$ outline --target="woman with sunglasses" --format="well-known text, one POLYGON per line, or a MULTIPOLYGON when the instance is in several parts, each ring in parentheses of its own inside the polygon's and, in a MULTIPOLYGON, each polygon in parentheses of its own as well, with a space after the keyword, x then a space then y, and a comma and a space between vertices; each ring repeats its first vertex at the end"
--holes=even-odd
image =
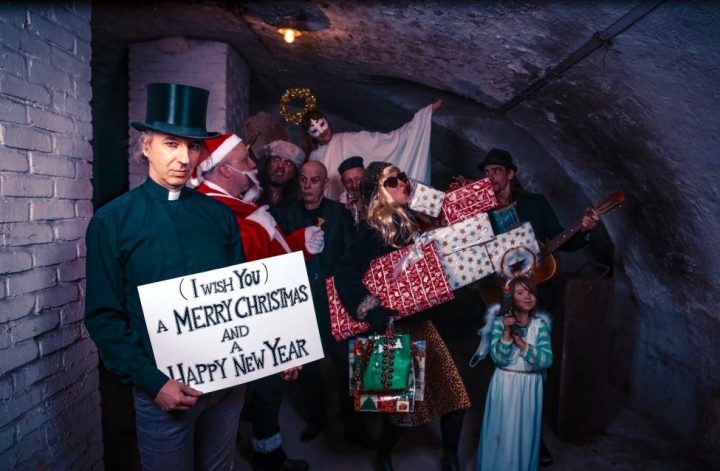
MULTIPOLYGON (((387 321, 397 313, 381 306, 378 298, 368 292, 361 280, 372 260, 411 243, 421 230, 419 216, 406 206, 410 199, 411 187, 408 177, 396 167, 386 162, 373 162, 367 167, 360 184, 360 195, 367 208, 368 219, 361 225, 357 238, 346 250, 335 276, 336 285, 343 305, 357 319, 369 321, 377 332, 384 333, 387 321)), ((444 343, 430 320, 427 311, 395 322, 396 330, 410 333, 412 340, 426 340, 426 374, 424 400, 415 403, 415 411, 411 413, 386 414, 377 450, 376 468, 382 470, 392 470, 391 453, 401 436, 403 429, 423 424, 440 415, 443 444, 442 470, 459 470, 457 451, 465 409, 470 408, 470 401, 457 369, 444 343)))

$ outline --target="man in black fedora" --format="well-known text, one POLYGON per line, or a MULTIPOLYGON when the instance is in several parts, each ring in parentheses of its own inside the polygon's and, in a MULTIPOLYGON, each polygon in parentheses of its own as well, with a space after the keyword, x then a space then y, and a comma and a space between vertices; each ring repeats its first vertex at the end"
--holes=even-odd
MULTIPOLYGON (((514 163, 509 152, 501 149, 492 148, 478 167, 491 182, 499 204, 499 209, 514 207, 518 220, 513 222, 530 222, 537 239, 544 244, 563 231, 555 213, 545 196, 538 193, 525 192, 516 180, 518 169, 514 163)), ((598 224, 599 217, 595 211, 591 210, 584 215, 581 224, 580 234, 568 240, 564 246, 563 250, 574 250, 583 247, 589 240, 586 234, 598 224)), ((496 232, 506 232, 513 223, 504 220, 496 219, 492 221, 496 232)))
POLYGON ((97 211, 87 228, 87 280, 85 324, 98 349, 105 367, 133 386, 139 451, 143 469, 231 469, 242 397, 241 389, 236 387, 205 394, 170 378, 156 367, 137 289, 141 285, 245 262, 235 217, 226 206, 185 186, 199 158, 203 139, 219 135, 205 130, 208 94, 206 90, 185 85, 157 83, 148 85, 146 121, 130 123, 141 132, 139 139, 141 151, 148 164, 148 178, 143 184, 112 201, 97 211))

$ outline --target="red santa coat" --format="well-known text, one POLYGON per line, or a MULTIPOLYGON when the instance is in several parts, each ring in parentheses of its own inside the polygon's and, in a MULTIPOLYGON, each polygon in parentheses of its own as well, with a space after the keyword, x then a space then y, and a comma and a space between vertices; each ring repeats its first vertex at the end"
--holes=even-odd
MULTIPOLYGON (((289 253, 277 239, 270 239, 268 233, 260 224, 245 218, 259 208, 255 204, 245 202, 224 192, 220 187, 204 181, 196 190, 228 206, 234 212, 239 228, 246 260, 251 261, 289 253)), ((292 251, 303 251, 305 258, 309 258, 310 254, 304 250, 305 244, 304 228, 299 229, 286 236, 282 232, 280 228, 276 226, 277 233, 282 237, 292 251)))

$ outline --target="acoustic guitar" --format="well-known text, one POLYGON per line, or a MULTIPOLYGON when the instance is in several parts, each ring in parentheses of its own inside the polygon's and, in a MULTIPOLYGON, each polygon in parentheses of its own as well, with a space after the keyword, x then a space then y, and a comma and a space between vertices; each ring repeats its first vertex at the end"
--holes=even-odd
MULTIPOLYGON (((581 218, 576 224, 565 230, 550 241, 545 245, 538 242, 542 250, 535 260, 535 266, 526 273, 533 281, 536 285, 552 278, 557 273, 557 263, 555 258, 552 254, 571 238, 580 231, 582 220, 581 218)), ((501 282, 501 279, 497 279, 494 283, 488 281, 479 283, 475 288, 486 306, 500 301, 502 296, 502 287, 495 282, 501 282)), ((620 192, 613 192, 596 204, 593 208, 600 215, 605 214, 622 204, 624 201, 624 193, 620 192)))
MULTIPOLYGON (((541 251, 536 260, 535 267, 530 271, 529 275, 535 284, 544 282, 552 278, 557 273, 557 262, 555 258, 552 254, 571 238, 577 234, 581 228, 582 218, 578 222, 555 237, 544 246, 540 242, 541 251)), ((608 195, 596 204, 593 208, 599 216, 607 213, 619 206, 624 202, 624 193, 617 191, 608 195)))

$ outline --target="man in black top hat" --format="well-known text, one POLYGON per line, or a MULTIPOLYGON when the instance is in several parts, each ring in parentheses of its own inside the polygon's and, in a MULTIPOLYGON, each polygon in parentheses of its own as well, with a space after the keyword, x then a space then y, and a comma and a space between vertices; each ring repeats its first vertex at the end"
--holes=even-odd
POLYGON ((228 469, 232 467, 234 445, 242 399, 241 389, 236 387, 205 394, 170 378, 156 366, 137 289, 140 285, 242 263, 245 259, 234 215, 225 205, 185 187, 199 158, 203 139, 219 135, 205 131, 205 123, 208 94, 206 90, 184 85, 158 83, 148 85, 146 121, 130 123, 141 132, 139 139, 141 151, 148 164, 148 178, 143 184, 112 201, 97 211, 87 228, 87 279, 85 323, 106 368, 133 386, 139 452, 144 469, 186 469, 194 464, 201 469, 228 469))

